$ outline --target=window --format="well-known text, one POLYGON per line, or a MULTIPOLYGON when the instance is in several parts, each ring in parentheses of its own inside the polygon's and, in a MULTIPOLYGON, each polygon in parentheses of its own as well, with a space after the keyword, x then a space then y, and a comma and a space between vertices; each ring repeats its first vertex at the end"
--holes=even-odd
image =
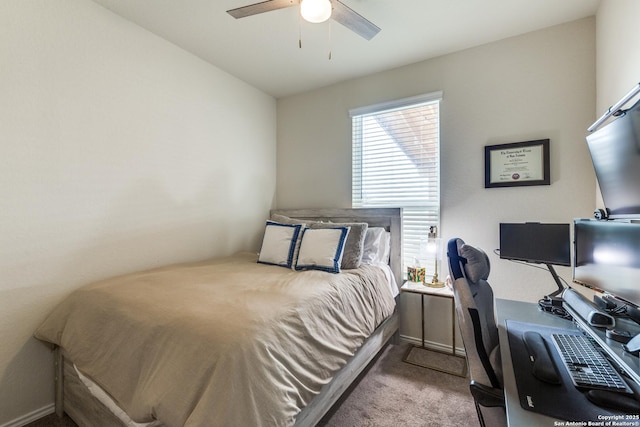
POLYGON ((353 139, 352 192, 352 207, 403 207, 403 272, 407 265, 413 265, 415 259, 421 257, 420 242, 426 238, 430 225, 439 226, 440 204, 439 105, 443 92, 429 94, 351 110, 353 139))

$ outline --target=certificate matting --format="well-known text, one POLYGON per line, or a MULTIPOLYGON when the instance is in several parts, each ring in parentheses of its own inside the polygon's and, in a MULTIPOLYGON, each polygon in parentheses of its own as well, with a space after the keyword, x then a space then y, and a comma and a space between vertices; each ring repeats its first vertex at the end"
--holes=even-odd
POLYGON ((550 185, 549 168, 549 139, 488 146, 485 147, 485 188, 516 186, 550 185))

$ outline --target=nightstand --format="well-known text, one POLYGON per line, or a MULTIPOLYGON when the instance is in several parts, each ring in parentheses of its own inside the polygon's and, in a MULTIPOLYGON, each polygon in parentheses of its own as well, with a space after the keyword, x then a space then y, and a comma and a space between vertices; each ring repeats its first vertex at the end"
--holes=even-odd
POLYGON ((426 286, 420 283, 405 282, 399 291, 418 294, 421 296, 421 346, 412 344, 403 359, 404 362, 430 369, 462 377, 466 377, 467 371, 466 358, 463 356, 457 356, 455 349, 456 332, 455 313, 455 305, 454 296, 452 290, 446 286, 441 288, 434 288, 426 286), (452 336, 451 349, 451 353, 438 350, 430 349, 425 347, 425 327, 424 304, 424 300, 426 296, 450 299, 451 303, 452 336), (414 348, 426 350, 434 352, 443 353, 463 360, 461 372, 457 371, 453 371, 440 367, 409 360, 409 356, 414 348))

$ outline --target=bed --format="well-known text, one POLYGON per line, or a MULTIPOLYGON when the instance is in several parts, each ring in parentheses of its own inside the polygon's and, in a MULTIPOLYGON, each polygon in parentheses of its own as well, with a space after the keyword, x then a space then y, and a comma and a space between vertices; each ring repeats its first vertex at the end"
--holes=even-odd
POLYGON ((271 214, 260 255, 244 253, 214 260, 171 266, 114 278, 82 287, 61 304, 35 333, 38 338, 53 344, 56 352, 56 413, 67 413, 79 426, 139 426, 220 425, 315 426, 392 337, 397 337, 398 323, 392 284, 401 283, 401 209, 332 209, 328 210, 275 210, 271 214), (344 269, 345 256, 342 272, 334 274, 317 267, 295 271, 264 258, 267 230, 302 231, 295 249, 298 262, 306 257, 312 240, 335 236, 343 245, 349 245, 348 234, 363 222, 365 230, 384 229, 389 240, 388 267, 364 264, 354 269, 344 269))

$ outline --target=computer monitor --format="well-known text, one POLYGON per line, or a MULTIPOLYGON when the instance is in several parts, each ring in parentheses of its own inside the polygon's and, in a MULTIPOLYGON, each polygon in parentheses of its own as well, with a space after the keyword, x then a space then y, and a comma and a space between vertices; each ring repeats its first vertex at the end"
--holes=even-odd
POLYGON ((570 224, 528 223, 500 223, 500 258, 533 263, 567 266, 571 266, 570 241, 570 224))
POLYGON ((640 218, 640 154, 640 100, 610 123, 586 137, 594 168, 604 203, 609 212, 610 218, 640 218))
POLYGON ((545 264, 559 289, 549 295, 556 296, 565 289, 552 265, 571 266, 570 224, 542 223, 526 222, 528 223, 500 223, 500 258, 531 263, 545 264))
POLYGON ((574 224, 574 259, 573 278, 576 283, 599 289, 636 306, 640 306, 640 223, 628 220, 601 221, 590 219, 575 219, 574 224))

